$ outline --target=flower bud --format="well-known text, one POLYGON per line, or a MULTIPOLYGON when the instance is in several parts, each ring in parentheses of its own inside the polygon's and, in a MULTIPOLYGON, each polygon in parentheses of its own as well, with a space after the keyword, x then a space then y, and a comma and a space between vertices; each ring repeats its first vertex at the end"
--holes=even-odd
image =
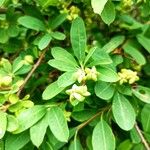
POLYGON ((24 58, 25 63, 28 64, 33 64, 33 56, 30 55, 26 55, 24 58))

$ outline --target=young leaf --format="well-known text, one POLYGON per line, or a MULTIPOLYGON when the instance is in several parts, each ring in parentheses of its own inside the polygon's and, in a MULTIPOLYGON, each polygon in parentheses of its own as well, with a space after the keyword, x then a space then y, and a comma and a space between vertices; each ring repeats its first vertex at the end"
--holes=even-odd
POLYGON ((5 150, 19 150, 24 146, 30 141, 30 136, 28 131, 15 135, 13 134, 8 134, 6 139, 5 146, 5 150))
POLYGON ((52 48, 51 52, 53 57, 57 60, 64 61, 67 63, 68 63, 76 67, 77 66, 78 66, 76 61, 74 57, 68 52, 64 49, 60 47, 56 47, 52 48))
POLYGON ((141 139, 136 129, 134 128, 130 131, 130 135, 133 143, 137 143, 136 144, 141 142, 141 139))
POLYGON ((138 88, 132 89, 134 95, 140 100, 146 103, 150 104, 150 89, 146 87, 140 86, 136 87, 138 88))
POLYGON ((49 23, 49 26, 52 30, 56 28, 60 25, 66 20, 67 16, 68 15, 64 13, 62 14, 61 14, 51 19, 49 23))
POLYGON ((74 72, 65 72, 65 73, 61 75, 58 79, 58 83, 57 81, 59 87, 63 87, 61 88, 65 87, 64 88, 72 84, 76 81, 74 77, 74 72))
POLYGON ((44 23, 40 20, 34 17, 28 16, 23 16, 19 18, 18 21, 19 24, 27 28, 32 29, 38 31, 45 31, 45 27, 44 23))
POLYGON ((57 139, 62 142, 67 142, 69 137, 69 130, 67 125, 67 121, 64 116, 63 111, 58 107, 53 107, 49 109, 47 113, 48 113, 48 120, 49 126, 52 132, 57 139))
POLYGON ((45 134, 48 126, 48 119, 46 114, 42 119, 33 126, 30 128, 30 137, 33 144, 37 147, 39 147, 42 143, 44 139, 45 134))
POLYGON ((19 126, 18 120, 12 115, 8 115, 7 113, 7 131, 12 132, 16 130, 17 130, 17 129, 19 126))
POLYGON ((104 22, 109 25, 115 20, 116 12, 115 11, 115 7, 113 3, 109 0, 106 2, 108 3, 106 3, 104 8, 101 14, 101 17, 104 22))
POLYGON ((95 86, 95 94, 100 98, 106 100, 110 100, 108 99, 112 98, 113 94, 114 94, 115 88, 112 84, 113 83, 102 82, 104 81, 98 81, 95 86))
POLYGON ((92 140, 93 150, 115 150, 115 138, 109 125, 102 119, 100 122, 98 122, 93 131, 92 140))
POLYGON ((118 93, 117 92, 114 96, 113 100, 112 109, 113 115, 115 119, 116 122, 120 128, 127 131, 132 129, 135 123, 135 116, 136 118, 135 112, 132 106, 126 98, 122 95, 118 93))
POLYGON ((146 63, 146 59, 145 58, 140 51, 139 51, 133 46, 132 45, 130 42, 127 42, 123 47, 124 51, 135 59, 138 64, 143 65, 146 63))
POLYGON ((32 126, 37 122, 45 115, 46 111, 46 107, 41 105, 42 106, 38 105, 36 106, 35 106, 31 108, 27 109, 20 113, 17 117, 17 119, 19 123, 19 128, 15 131, 12 133, 19 133, 24 131, 32 126))
POLYGON ((49 59, 48 64, 53 67, 59 69, 57 70, 66 71, 73 71, 77 70, 77 67, 73 65, 68 62, 67 63, 65 59, 64 61, 60 60, 52 59, 53 60, 50 60, 49 59))
POLYGON ((124 42, 125 38, 125 36, 121 35, 113 37, 106 45, 103 45, 105 46, 101 49, 108 53, 112 52, 114 50, 120 45, 124 42))
POLYGON ((76 139, 73 141, 71 143, 69 147, 69 150, 83 150, 81 143, 78 137, 77 139, 76 139))
POLYGON ((91 0, 91 3, 94 13, 101 14, 108 0, 91 0))
POLYGON ((71 38, 71 42, 73 50, 75 55, 81 63, 83 61, 85 57, 86 41, 86 32, 84 23, 82 19, 78 17, 79 18, 77 18, 74 20, 73 20, 70 33, 71 35, 70 34, 71 38))
POLYGON ((2 139, 5 134, 7 126, 7 117, 5 112, 0 111, 0 139, 2 139))
POLYGON ((150 109, 150 104, 146 104, 142 110, 141 113, 141 118, 142 126, 144 131, 149 133, 150 131, 150 117, 149 113, 150 109))
POLYGON ((50 34, 46 34, 43 36, 42 37, 39 41, 38 46, 40 50, 42 50, 46 48, 49 44, 52 38, 50 34))
POLYGON ((65 34, 57 31, 55 32, 51 32, 50 34, 54 39, 59 40, 64 40, 66 38, 65 34))
POLYGON ((115 82, 119 80, 119 78, 117 74, 114 70, 110 68, 105 66, 100 66, 102 67, 97 67, 97 71, 100 73, 99 78, 99 80, 107 82, 115 82))
POLYGON ((63 87, 59 87, 57 81, 56 81, 52 83, 48 86, 47 86, 42 95, 42 96, 44 100, 48 100, 54 97, 62 91, 63 91, 64 88, 63 87))
POLYGON ((84 64, 85 65, 92 56, 97 48, 98 47, 94 47, 92 48, 91 48, 87 55, 85 59, 84 64))

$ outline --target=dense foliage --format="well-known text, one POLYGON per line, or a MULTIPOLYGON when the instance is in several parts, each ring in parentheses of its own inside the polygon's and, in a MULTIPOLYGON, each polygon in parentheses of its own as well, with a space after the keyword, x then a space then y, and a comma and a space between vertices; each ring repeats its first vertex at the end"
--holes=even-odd
POLYGON ((150 0, 19 0, 1 0, 0 3, 0 105, 0 150, 71 150, 149 150, 150 136, 150 32, 150 0))

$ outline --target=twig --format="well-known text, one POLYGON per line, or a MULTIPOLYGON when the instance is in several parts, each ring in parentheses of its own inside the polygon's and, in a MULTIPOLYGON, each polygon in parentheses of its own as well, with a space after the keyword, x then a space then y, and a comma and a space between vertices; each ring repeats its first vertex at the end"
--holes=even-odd
POLYGON ((143 144, 146 149, 146 150, 150 150, 149 144, 148 143, 142 133, 140 129, 137 124, 136 122, 135 127, 140 137, 143 144))
POLYGON ((17 93, 18 98, 19 97, 24 87, 34 72, 40 64, 45 55, 45 54, 48 49, 48 46, 41 54, 37 62, 36 62, 31 70, 26 77, 23 84, 21 85, 18 92, 17 93))
POLYGON ((109 109, 111 107, 109 106, 106 107, 97 113, 89 119, 86 121, 77 126, 77 131, 78 131, 84 127, 88 124, 93 120, 96 118, 105 111, 109 109))
POLYGON ((7 10, 6 8, 0 8, 0 14, 4 14, 8 11, 7 10))

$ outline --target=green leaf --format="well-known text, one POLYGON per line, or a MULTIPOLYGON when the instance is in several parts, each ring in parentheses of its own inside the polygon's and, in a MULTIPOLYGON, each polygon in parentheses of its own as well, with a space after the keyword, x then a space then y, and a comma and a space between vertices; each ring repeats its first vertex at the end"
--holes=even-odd
POLYGON ((76 80, 74 77, 74 73, 76 72, 65 72, 65 73, 61 75, 58 79, 58 82, 57 83, 59 87, 64 87, 64 88, 68 86, 73 84, 76 80))
POLYGON ((146 87, 140 86, 137 87, 133 89, 132 90, 134 95, 140 100, 146 103, 150 104, 150 89, 146 87))
POLYGON ((59 0, 43 0, 45 1, 41 0, 37 0, 36 2, 44 8, 46 8, 50 6, 57 6, 57 5, 59 2, 59 0))
MULTIPOLYGON (((61 13, 63 14, 60 14, 50 20, 49 25, 52 30, 56 28, 60 25, 66 20, 67 16, 67 14, 65 13, 61 13)), ((42 1, 43 1, 44 0, 42 0, 42 1)))
POLYGON ((83 61, 85 57, 86 41, 86 32, 84 23, 82 19, 78 17, 74 20, 73 20, 70 33, 71 35, 70 34, 71 38, 71 42, 73 50, 75 55, 81 63, 83 61))
POLYGON ((150 39, 141 34, 137 36, 137 39, 140 44, 150 53, 150 39))
POLYGON ((115 87, 111 84, 113 83, 102 82, 104 81, 98 81, 95 86, 95 93, 98 97, 102 99, 107 100, 111 99, 114 93, 115 89, 115 87))
POLYGON ((7 126, 7 117, 5 112, 0 111, 0 139, 2 139, 5 134, 7 126))
POLYGON ((37 147, 39 147, 42 143, 44 139, 44 135, 45 136, 48 125, 48 119, 46 114, 44 117, 33 126, 30 128, 30 138, 33 144, 37 147))
POLYGON ((108 53, 109 53, 113 51, 120 45, 124 42, 125 38, 125 36, 120 35, 118 36, 113 37, 106 45, 103 45, 105 46, 101 49, 107 52, 108 53))
POLYGON ((49 60, 48 63, 49 65, 59 70, 64 71, 69 71, 67 72, 72 71, 78 70, 77 69, 77 67, 72 64, 71 65, 68 61, 67 63, 66 60, 62 60, 64 61, 60 60, 52 59, 53 60, 49 60))
POLYGON ((71 143, 69 147, 69 150, 83 150, 81 143, 78 137, 77 139, 76 139, 73 141, 71 143))
POLYGON ((64 49, 60 47, 56 47, 52 48, 51 52, 53 57, 57 60, 63 61, 72 65, 75 67, 78 66, 78 65, 75 59, 69 52, 64 49))
POLYGON ((144 131, 150 133, 150 117, 149 113, 150 109, 150 104, 146 104, 142 110, 141 113, 141 118, 142 126, 144 131))
POLYGON ((56 81, 52 83, 48 86, 47 86, 42 95, 42 96, 44 100, 48 100, 54 97, 62 91, 65 89, 63 88, 58 86, 58 85, 57 81, 56 81))
POLYGON ((18 120, 16 119, 17 118, 12 115, 8 115, 7 113, 7 131, 12 132, 16 130, 17 130, 17 129, 19 126, 18 120))
POLYGON ((109 125, 108 125, 102 118, 100 122, 98 122, 93 131, 92 140, 93 150, 115 150, 115 138, 109 125))
POLYGON ((62 110, 58 107, 53 107, 47 112, 48 114, 48 118, 49 126, 52 132, 57 139, 62 142, 67 142, 69 137, 69 130, 67 124, 67 122, 65 118, 62 110))
POLYGON ((138 64, 143 65, 146 63, 146 59, 145 58, 140 51, 135 48, 132 44, 133 43, 127 42, 123 47, 124 51, 135 59, 138 64))
POLYGON ((29 132, 28 133, 27 131, 16 135, 11 134, 7 135, 7 137, 5 143, 5 150, 19 150, 24 146, 30 141, 30 137, 29 132))
POLYGON ((49 44, 52 38, 50 34, 45 34, 45 35, 40 38, 42 39, 40 39, 38 44, 38 48, 41 50, 45 49, 49 44))
POLYGON ((113 115, 115 119, 116 122, 120 128, 127 131, 132 129, 135 123, 135 119, 136 117, 135 112, 132 106, 128 100, 122 95, 118 93, 117 92, 114 96, 113 100, 112 109, 113 115))
POLYGON ((89 119, 96 114, 96 110, 94 109, 83 109, 85 110, 77 111, 73 111, 71 115, 72 118, 77 121, 81 122, 85 121, 89 119))
POLYGON ((17 119, 19 123, 19 128, 15 131, 12 133, 16 133, 14 134, 22 132, 26 130, 32 126, 37 122, 45 115, 46 111, 46 107, 41 105, 40 107, 40 105, 38 106, 38 105, 31 108, 27 109, 20 113, 17 117, 17 119))
POLYGON ((108 3, 106 3, 104 8, 101 14, 101 17, 104 22, 109 25, 115 20, 116 12, 115 11, 115 7, 113 3, 109 0, 106 2, 108 3))
POLYGON ((85 59, 84 64, 85 65, 92 56, 97 48, 98 47, 94 47, 92 48, 91 48, 87 55, 85 59))
POLYGON ((108 0, 91 0, 91 3, 94 13, 101 14, 108 0))
POLYGON ((131 150, 133 146, 132 142, 128 139, 120 143, 117 149, 118 150, 131 150))
POLYGON ((1 39, 0 37, 0 43, 2 43, 3 44, 8 42, 9 37, 6 29, 4 29, 0 28, 0 35, 1 39))
POLYGON ((120 79, 119 78, 116 72, 112 69, 106 66, 100 66, 102 67, 97 67, 97 71, 100 73, 99 78, 99 80, 107 82, 116 82, 120 79))
POLYGON ((55 32, 51 32, 50 34, 54 39, 59 40, 64 40, 66 38, 65 34, 57 31, 55 32))
POLYGON ((137 143, 136 144, 141 142, 141 139, 135 127, 130 131, 130 135, 133 143, 137 143))
POLYGON ((112 62, 112 61, 109 55, 104 51, 99 48, 96 48, 96 49, 92 56, 93 61, 89 62, 91 63, 87 65, 90 67, 100 65, 111 64, 112 62))
POLYGON ((23 16, 19 18, 18 21, 19 24, 27 28, 32 29, 38 31, 45 31, 45 27, 44 23, 40 20, 34 17, 30 16, 23 16))

